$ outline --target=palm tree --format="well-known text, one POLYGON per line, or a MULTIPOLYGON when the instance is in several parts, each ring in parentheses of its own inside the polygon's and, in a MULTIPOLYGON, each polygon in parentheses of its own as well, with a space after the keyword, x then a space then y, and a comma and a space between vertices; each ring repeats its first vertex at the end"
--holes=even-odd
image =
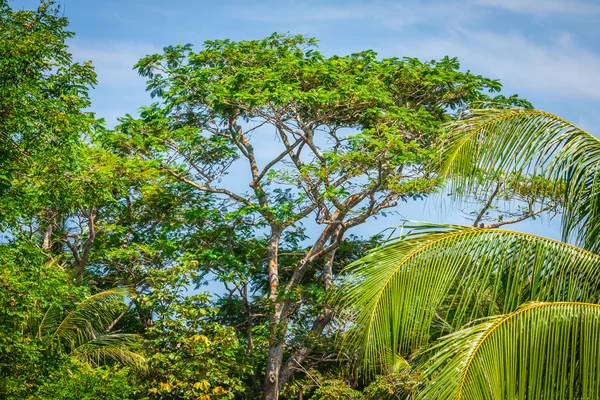
POLYGON ((131 346, 137 339, 138 335, 114 332, 109 332, 107 329, 115 318, 115 308, 122 299, 130 294, 126 288, 114 288, 89 296, 75 306, 65 315, 62 307, 56 306, 51 306, 47 308, 41 319, 28 322, 26 334, 38 340, 47 348, 59 353, 67 355, 79 361, 96 366, 108 363, 119 363, 137 368, 144 368, 145 362, 144 357, 132 350, 131 346))
POLYGON ((453 188, 487 189, 490 184, 479 177, 499 171, 508 172, 507 176, 538 176, 547 179, 564 193, 563 239, 570 239, 581 247, 519 232, 444 225, 409 225, 407 234, 375 250, 348 268, 349 275, 341 295, 346 311, 353 317, 356 328, 345 336, 344 345, 359 349, 366 373, 377 371, 400 359, 407 359, 415 365, 422 382, 418 398, 429 399, 575 399, 600 398, 600 244, 600 141, 572 124, 546 112, 520 109, 474 110, 470 118, 453 123, 441 157, 439 173, 449 179, 453 188))

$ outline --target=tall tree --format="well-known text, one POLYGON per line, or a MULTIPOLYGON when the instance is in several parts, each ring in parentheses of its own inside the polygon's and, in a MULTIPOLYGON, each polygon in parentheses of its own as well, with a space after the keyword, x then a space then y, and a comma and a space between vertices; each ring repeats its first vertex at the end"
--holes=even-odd
MULTIPOLYGON (((265 399, 275 399, 297 365, 301 365, 312 349, 308 344, 286 353, 286 343, 294 317, 306 306, 304 293, 317 284, 327 293, 335 284, 331 263, 347 231, 400 202, 424 196, 436 188, 438 180, 430 176, 425 167, 433 155, 432 148, 437 142, 440 124, 452 118, 450 113, 473 101, 491 101, 486 93, 500 90, 499 82, 459 71, 457 59, 445 58, 438 62, 421 62, 415 59, 379 59, 371 50, 347 56, 325 57, 314 49, 316 41, 308 37, 276 35, 260 40, 235 42, 227 40, 210 41, 197 53, 189 45, 166 47, 164 53, 146 57, 136 65, 140 74, 149 78, 148 90, 163 103, 143 108, 139 120, 127 115, 113 133, 107 133, 104 140, 123 153, 146 160, 195 190, 215 195, 224 202, 223 211, 253 218, 256 235, 264 233, 267 238, 264 268, 268 274, 269 342, 263 385, 265 399), (295 263, 282 263, 281 241, 290 235, 302 235, 307 221, 315 226, 311 244, 295 263), (307 276, 318 276, 318 280, 305 280, 307 276)), ((331 320, 332 308, 325 301, 310 328, 293 336, 320 336, 331 320)), ((519 99, 499 97, 498 101, 522 104, 519 99)))

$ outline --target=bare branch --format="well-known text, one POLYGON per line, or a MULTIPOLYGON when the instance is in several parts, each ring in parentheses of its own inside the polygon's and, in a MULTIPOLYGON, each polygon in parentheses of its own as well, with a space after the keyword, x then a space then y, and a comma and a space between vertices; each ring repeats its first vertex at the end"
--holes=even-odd
POLYGON ((485 213, 491 206, 494 199, 498 193, 502 185, 502 184, 499 179, 497 183, 497 184, 493 191, 490 195, 487 201, 483 207, 478 214, 473 224, 475 227, 479 224, 485 213))
POLYGON ((228 190, 221 188, 215 188, 201 185, 174 171, 171 168, 164 164, 161 164, 160 167, 172 176, 181 181, 195 188, 204 192, 219 194, 223 194, 229 197, 233 200, 237 201, 244 204, 248 206, 253 206, 252 202, 248 199, 238 195, 228 190))
POLYGON ((480 227, 488 229, 493 229, 505 225, 517 223, 527 219, 544 212, 553 208, 551 207, 546 207, 541 209, 533 211, 528 212, 518 217, 511 219, 504 220, 494 223, 483 225, 485 224, 480 224, 480 227))

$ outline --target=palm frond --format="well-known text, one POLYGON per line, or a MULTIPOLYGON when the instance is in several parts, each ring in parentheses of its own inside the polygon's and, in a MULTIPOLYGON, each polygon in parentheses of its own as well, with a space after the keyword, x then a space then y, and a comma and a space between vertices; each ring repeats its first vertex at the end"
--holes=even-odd
POLYGON ((447 225, 422 225, 409 226, 410 233, 373 251, 347 268, 348 274, 339 294, 345 313, 353 318, 355 327, 343 338, 343 345, 361 350, 363 364, 370 369, 380 369, 390 353, 406 356, 434 338, 459 328, 466 322, 483 317, 511 312, 526 301, 570 301, 597 302, 600 292, 600 256, 568 244, 524 233, 447 225))
POLYGON ((530 303, 509 314, 493 317, 442 338, 432 350, 438 352, 429 360, 424 372, 424 378, 429 381, 417 399, 480 399, 485 400, 522 399, 596 399, 600 397, 600 305, 574 302, 558 302, 554 303, 530 303))
POLYGON ((541 176, 552 180, 558 185, 565 185, 563 228, 564 239, 572 238, 584 248, 596 253, 600 252, 600 140, 573 124, 552 114, 542 111, 516 108, 512 109, 487 109, 473 110, 471 118, 457 121, 451 125, 446 145, 442 149, 440 174, 450 179, 454 189, 481 187, 485 188, 494 182, 480 179, 481 174, 502 173, 515 176, 541 176))
POLYGON ((72 349, 69 355, 80 361, 88 363, 94 366, 109 364, 115 362, 142 370, 146 369, 146 360, 142 355, 131 350, 133 345, 137 342, 140 336, 132 334, 109 333, 100 335, 72 349))
POLYGON ((65 315, 60 307, 50 307, 36 326, 35 333, 38 339, 50 346, 81 361, 95 365, 117 362, 137 368, 143 368, 145 361, 143 357, 132 350, 132 344, 137 340, 137 335, 117 333, 105 333, 107 327, 114 319, 118 313, 117 305, 122 303, 124 297, 132 294, 129 289, 121 287, 107 290, 93 295, 86 298, 65 315))
POLYGON ((119 287, 100 292, 90 296, 85 299, 80 303, 63 318, 52 334, 50 340, 56 339, 60 341, 71 343, 72 346, 87 340, 94 339, 93 330, 103 331, 103 328, 113 320, 115 312, 114 308, 115 302, 121 302, 124 297, 131 293, 127 288, 119 287))

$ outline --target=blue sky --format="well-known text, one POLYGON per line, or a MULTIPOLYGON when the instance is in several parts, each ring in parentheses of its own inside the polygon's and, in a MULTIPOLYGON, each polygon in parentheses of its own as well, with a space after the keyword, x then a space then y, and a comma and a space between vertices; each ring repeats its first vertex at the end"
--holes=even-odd
MULTIPOLYGON (((99 85, 92 93, 93 111, 113 124, 118 117, 128 113, 135 114, 138 107, 151 101, 144 91, 144 81, 132 69, 133 64, 144 55, 159 52, 165 45, 193 43, 198 49, 205 40, 230 38, 236 40, 262 38, 274 32, 299 33, 319 38, 321 51, 326 54, 345 54, 372 48, 383 57, 406 56, 424 59, 438 59, 446 55, 458 57, 464 70, 502 80, 505 94, 517 93, 531 101, 538 108, 558 114, 596 135, 600 135, 600 0, 564 0, 360 1, 326 0, 235 1, 149 0, 59 0, 71 24, 69 28, 78 34, 69 44, 76 60, 92 60, 98 73, 99 85)), ((437 208, 417 203, 402 206, 398 211, 405 218, 446 222, 461 222, 460 216, 455 212, 445 215, 437 208)), ((557 222, 524 222, 513 228, 558 239, 557 222)), ((356 234, 369 235, 398 222, 398 215, 371 222, 356 234)), ((13 8, 31 8, 38 2, 31 0, 12 0, 13 8)))

